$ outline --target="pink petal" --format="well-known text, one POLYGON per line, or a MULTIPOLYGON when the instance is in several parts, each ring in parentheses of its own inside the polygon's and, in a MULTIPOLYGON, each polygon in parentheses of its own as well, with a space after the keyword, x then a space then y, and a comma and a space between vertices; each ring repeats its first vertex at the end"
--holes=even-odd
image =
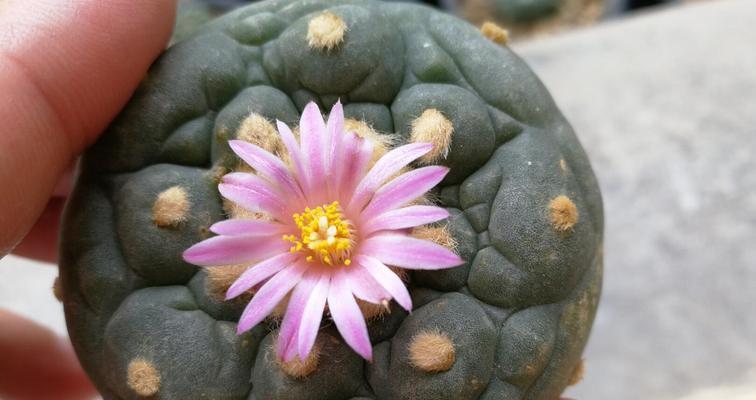
POLYGON ((360 181, 348 206, 349 210, 360 210, 369 200, 375 192, 384 182, 410 163, 425 154, 433 148, 432 144, 428 143, 411 143, 392 150, 378 160, 363 179, 360 181))
POLYGON ((239 236, 272 236, 280 234, 284 232, 286 227, 280 224, 263 220, 241 219, 230 219, 217 222, 210 227, 210 231, 218 235, 239 236))
POLYGON ((392 296, 389 292, 382 287, 371 275, 367 270, 358 265, 350 266, 346 271, 346 275, 349 282, 349 286, 354 296, 362 300, 379 305, 382 301, 390 300, 392 296))
POLYGON ((233 172, 227 174, 222 177, 222 183, 237 186, 241 186, 251 190, 263 192, 272 197, 284 197, 282 192, 273 184, 253 173, 243 172, 233 172))
POLYGON ((342 159, 341 153, 344 136, 344 121, 343 106, 339 100, 332 108, 327 121, 327 128, 329 137, 330 145, 328 153, 326 157, 325 172, 327 176, 327 182, 329 190, 329 197, 333 198, 337 195, 339 186, 336 175, 339 171, 336 171, 338 164, 342 159))
POLYGON ((284 123, 277 120, 277 126, 283 142, 294 165, 295 170, 300 183, 303 188, 309 188, 308 181, 308 175, 307 170, 304 165, 304 159, 296 139, 289 127, 284 123))
POLYGON ((395 230, 409 228, 436 222, 446 218, 450 215, 445 209, 437 206, 415 205, 385 212, 378 215, 373 218, 366 221, 360 228, 360 233, 366 236, 371 233, 382 230, 395 230))
POLYGON ((355 261, 371 275, 382 287, 386 289, 397 302, 399 304, 409 312, 412 308, 412 301, 409 293, 403 281, 390 269, 378 260, 372 257, 364 255, 360 255, 356 257, 355 261))
POLYGON ((298 339, 298 351, 300 360, 305 360, 314 345, 322 318, 329 290, 331 278, 330 274, 321 274, 320 278, 311 293, 311 295, 304 309, 304 313, 299 326, 298 339))
POLYGON ((230 140, 229 145, 235 153, 254 169, 261 176, 267 179, 278 187, 287 190, 289 195, 299 197, 303 196, 301 189, 296 181, 284 163, 278 157, 255 145, 244 141, 236 140, 230 140))
POLYGON ((254 296, 243 312, 236 331, 241 334, 255 326, 268 316, 278 304, 299 281, 301 277, 307 268, 304 262, 298 262, 279 272, 264 284, 254 296))
POLYGON ((254 265, 246 270, 228 289, 226 295, 226 300, 234 298, 248 290, 273 275, 292 264, 298 257, 298 255, 286 252, 267 259, 254 265))
POLYGON ((287 250, 289 246, 279 237, 265 238, 243 235, 245 236, 217 236, 207 239, 192 246, 183 253, 184 260, 195 265, 208 266, 214 266, 236 264, 240 264, 269 257, 287 250))
POLYGON ((253 188, 245 186, 222 183, 218 185, 218 189, 222 196, 227 199, 232 201, 247 210, 254 212, 259 212, 269 214, 281 219, 285 216, 286 205, 282 201, 281 197, 268 189, 264 187, 253 188))
POLYGON ((311 188, 315 188, 324 187, 325 181, 325 160, 329 150, 328 132, 320 111, 318 107, 313 101, 306 105, 300 120, 300 140, 302 151, 304 155, 305 165, 312 179, 311 184, 311 188))
POLYGON ((448 172, 449 168, 438 166, 431 166, 417 169, 416 169, 401 175, 379 189, 363 212, 363 218, 369 218, 374 215, 378 215, 382 213, 404 205, 420 197, 438 184, 448 172))
POLYGON ((278 356, 286 362, 291 361, 296 354, 297 349, 296 342, 298 335, 299 328, 306 304, 318 280, 317 278, 308 273, 302 279, 295 288, 290 299, 280 328, 279 335, 276 346, 278 356))
POLYGON ((355 187, 360 180, 365 174, 368 166, 373 156, 374 148, 373 143, 369 140, 360 137, 355 134, 350 132, 345 134, 342 138, 342 149, 335 159, 335 169, 334 178, 338 183, 336 190, 341 193, 348 193, 348 196, 340 196, 341 201, 348 202, 355 187))
POLYGON ((223 183, 241 186, 247 186, 251 188, 256 188, 261 187, 266 189, 270 192, 276 193, 280 195, 282 193, 277 190, 276 185, 270 183, 266 180, 252 172, 232 172, 224 175, 222 178, 223 183))
POLYGON ((332 278, 331 285, 328 296, 328 304, 330 312, 338 330, 348 345, 364 358, 369 361, 372 361, 372 349, 368 334, 366 323, 353 295, 348 287, 348 282, 345 278, 343 271, 338 271, 332 278))
POLYGON ((330 111, 327 123, 327 128, 331 136, 343 135, 344 131, 344 116, 343 107, 341 101, 338 99, 330 111))
POLYGON ((364 241, 360 250, 361 254, 369 255, 388 265, 411 269, 423 269, 432 270, 454 267, 465 263, 462 259, 449 249, 429 241, 398 234, 379 234, 368 238, 364 241))

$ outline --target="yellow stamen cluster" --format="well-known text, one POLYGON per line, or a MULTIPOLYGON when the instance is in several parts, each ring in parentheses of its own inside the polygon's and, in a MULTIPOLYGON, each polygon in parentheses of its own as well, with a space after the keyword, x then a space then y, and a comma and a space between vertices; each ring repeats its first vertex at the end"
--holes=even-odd
POLYGON ((309 253, 305 258, 309 263, 318 260, 328 265, 348 265, 352 262, 349 258, 353 242, 353 235, 351 223, 343 216, 338 200, 329 204, 317 207, 313 209, 307 207, 303 213, 293 213, 293 218, 301 232, 300 237, 293 235, 284 235, 283 239, 294 244, 290 249, 292 254, 301 251, 309 253))

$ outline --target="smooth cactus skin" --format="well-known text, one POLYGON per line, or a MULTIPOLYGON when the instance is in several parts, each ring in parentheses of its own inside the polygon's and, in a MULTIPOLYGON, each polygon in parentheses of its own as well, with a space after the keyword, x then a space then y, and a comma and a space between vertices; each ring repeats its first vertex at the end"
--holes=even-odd
POLYGON ((149 360, 161 377, 157 399, 450 399, 554 399, 563 391, 580 358, 596 309, 601 285, 603 220, 600 193, 587 159, 572 130, 538 79, 513 52, 492 42, 466 23, 423 6, 354 0, 318 1, 280 1, 259 2, 215 20, 186 40, 174 45, 157 61, 129 104, 83 159, 81 174, 64 219, 61 266, 66 315, 70 334, 82 364, 106 399, 140 399, 128 384, 127 369, 134 359, 149 360), (182 250, 210 235, 207 226, 226 217, 215 185, 219 176, 237 163, 226 144, 249 112, 295 125, 302 107, 312 99, 327 109, 340 97, 348 117, 368 121, 376 130, 395 133, 401 142, 409 140, 413 121, 430 107, 442 112, 454 125, 450 154, 441 162, 453 168, 435 196, 451 212, 450 229, 467 264, 445 271, 416 273, 410 277, 415 310, 409 315, 393 304, 391 313, 368 324, 374 346, 374 363, 366 363, 345 345, 332 325, 320 331, 324 347, 316 372, 298 380, 283 374, 270 347, 275 338, 274 323, 263 324, 238 337, 234 329, 244 301, 225 302, 208 293, 206 272, 181 260, 182 250), (440 331, 454 342, 455 361, 449 370, 432 374, 412 367, 408 349, 413 336, 424 331, 440 331), (328 53, 307 47, 307 21, 327 9, 344 19, 349 27, 342 44, 328 53), (177 226, 156 226, 152 213, 154 199, 174 185, 186 189, 191 209, 177 226), (576 222, 568 229, 554 228, 549 202, 563 194, 576 206, 576 222))

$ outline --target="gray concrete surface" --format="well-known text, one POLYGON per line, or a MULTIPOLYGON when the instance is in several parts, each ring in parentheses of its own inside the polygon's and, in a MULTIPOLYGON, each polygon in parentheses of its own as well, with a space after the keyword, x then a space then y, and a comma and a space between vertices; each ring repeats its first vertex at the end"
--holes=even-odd
POLYGON ((592 161, 602 187, 606 210, 605 277, 604 294, 586 354, 587 378, 568 393, 577 399, 672 399, 703 391, 708 386, 748 382, 747 373, 756 366, 756 0, 722 0, 696 3, 535 42, 515 46, 543 80, 575 128, 592 161))
MULTIPOLYGON (((756 0, 719 0, 680 7, 515 46, 541 77, 577 131, 592 160, 603 189, 606 211, 606 275, 603 299, 586 355, 587 379, 566 393, 577 400, 672 399, 699 400, 756 400, 756 192, 756 0)), ((8 257, 0 262, 0 306, 16 310, 62 333, 65 329, 60 306, 49 290, 57 271, 53 268, 8 257)))
POLYGON ((756 370, 753 370, 742 378, 742 382, 734 384, 728 384, 715 387, 708 387, 699 389, 678 400, 752 400, 756 399, 756 370))

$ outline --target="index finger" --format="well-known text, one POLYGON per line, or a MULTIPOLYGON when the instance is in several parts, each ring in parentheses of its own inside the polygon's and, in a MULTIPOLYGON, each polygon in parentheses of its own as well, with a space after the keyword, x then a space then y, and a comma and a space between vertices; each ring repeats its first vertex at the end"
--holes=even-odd
POLYGON ((26 234, 43 211, 59 177, 77 154, 93 141, 126 102, 152 62, 164 47, 171 32, 175 10, 175 1, 159 0, 90 0, 68 1, 42 0, 5 0, 0 3, 0 124, 0 184, 3 194, 0 201, 0 256, 8 253, 26 234))

